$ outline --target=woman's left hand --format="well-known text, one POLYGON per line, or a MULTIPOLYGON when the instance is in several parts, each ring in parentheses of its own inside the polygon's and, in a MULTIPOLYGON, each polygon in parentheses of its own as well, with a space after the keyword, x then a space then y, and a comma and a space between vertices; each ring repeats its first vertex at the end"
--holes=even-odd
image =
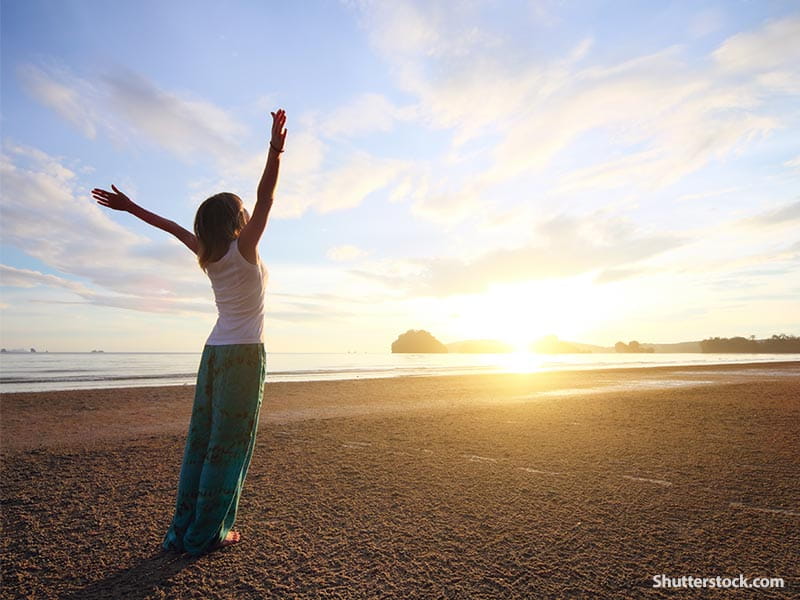
POLYGON ((282 109, 280 109, 276 112, 271 113, 273 120, 270 145, 278 152, 282 152, 284 147, 287 130, 285 129, 286 117, 286 112, 282 109))

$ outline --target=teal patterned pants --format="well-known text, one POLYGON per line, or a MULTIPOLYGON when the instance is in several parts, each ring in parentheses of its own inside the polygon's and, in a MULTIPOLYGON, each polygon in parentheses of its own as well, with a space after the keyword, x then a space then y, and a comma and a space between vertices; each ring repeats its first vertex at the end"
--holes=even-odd
POLYGON ((193 409, 180 474, 174 518, 163 542, 163 548, 198 555, 213 549, 224 539, 233 526, 242 488, 254 449, 266 370, 266 360, 264 344, 238 344, 234 345, 205 346, 198 373, 193 409))

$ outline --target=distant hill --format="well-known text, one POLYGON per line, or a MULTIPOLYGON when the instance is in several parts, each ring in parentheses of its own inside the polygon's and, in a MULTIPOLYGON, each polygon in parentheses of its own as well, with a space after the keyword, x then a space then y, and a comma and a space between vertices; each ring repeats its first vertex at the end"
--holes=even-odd
POLYGON ((587 345, 561 340, 556 335, 548 335, 535 342, 530 345, 530 350, 542 354, 563 354, 588 353, 592 351, 587 345))
MULTIPOLYGON (((624 352, 685 353, 722 352, 800 353, 800 337, 783 334, 764 339, 746 338, 711 338, 700 341, 690 341, 670 343, 635 342, 635 346, 631 347, 634 342, 622 343, 624 352)), ((443 344, 428 332, 423 330, 410 330, 400 336, 392 345, 392 352, 510 353, 515 351, 512 345, 498 340, 486 339, 459 341, 443 344)), ((529 351, 545 354, 595 353, 618 353, 616 346, 603 346, 572 341, 560 340, 556 335, 548 335, 530 344, 529 351)))
POLYGON ((467 340, 446 344, 448 351, 452 353, 508 353, 513 352, 514 348, 509 344, 495 340, 467 340))
POLYGON ((449 349, 430 333, 430 332, 423 330, 409 330, 402 334, 392 343, 391 348, 392 353, 447 353, 449 349))
POLYGON ((705 339, 700 343, 702 352, 719 353, 800 353, 800 336, 796 336, 784 334, 779 334, 763 339, 755 339, 754 335, 749 338, 742 337, 724 338, 717 337, 705 339))
POLYGON ((655 348, 641 344, 637 340, 632 340, 627 344, 621 341, 617 342, 614 347, 616 353, 655 353, 655 348))
POLYGON ((579 342, 575 342, 569 341, 568 343, 576 347, 580 352, 585 353, 603 353, 614 350, 602 346, 584 343, 579 342))
MULTIPOLYGON (((652 348, 655 353, 701 353, 700 342, 690 341, 691 342, 667 343, 661 343, 641 342, 640 345, 647 348, 652 348)), ((586 347, 591 349, 591 352, 610 353, 616 353, 615 346, 594 346, 582 344, 586 347)))
MULTIPOLYGON (((549 336, 530 345, 529 350, 533 352, 548 353, 580 353, 603 352, 613 352, 613 348, 606 348, 596 345, 560 340, 555 336, 549 336)), ((484 339, 480 340, 473 340, 459 341, 446 344, 448 351, 452 353, 510 353, 516 351, 512 345, 498 340, 484 339)))
POLYGON ((701 352, 701 346, 699 341, 688 341, 690 342, 670 343, 661 344, 657 343, 642 343, 647 346, 653 347, 656 353, 697 353, 701 352))
MULTIPOLYGON (((662 343, 640 342, 642 348, 651 348, 654 353, 701 353, 700 341, 687 341, 689 342, 669 343, 662 343)), ((617 351, 615 346, 605 347, 600 352, 610 352, 612 353, 617 351)))
MULTIPOLYGON (((614 347, 558 339, 556 336, 547 336, 529 345, 529 350, 536 353, 549 354, 594 353, 615 353, 614 347)), ((444 344, 450 353, 509 353, 514 352, 514 347, 499 340, 483 339, 460 341, 444 344)), ((700 342, 688 342, 661 344, 642 342, 642 346, 653 348, 655 352, 670 353, 686 353, 701 352, 700 342)))

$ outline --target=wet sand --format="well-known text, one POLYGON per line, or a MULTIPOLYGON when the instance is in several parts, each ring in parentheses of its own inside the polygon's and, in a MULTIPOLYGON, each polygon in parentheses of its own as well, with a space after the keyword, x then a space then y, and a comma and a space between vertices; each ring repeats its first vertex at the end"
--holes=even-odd
POLYGON ((192 386, 14 394, 2 398, 2 598, 659 598, 741 597, 788 598, 800 595, 800 363, 723 367, 674 367, 518 375, 490 375, 267 384, 258 443, 241 502, 237 524, 245 542, 199 558, 160 553, 159 543, 170 521, 193 392, 192 386), (712 577, 784 577, 786 588, 754 591, 660 590, 651 587, 655 575, 712 577))

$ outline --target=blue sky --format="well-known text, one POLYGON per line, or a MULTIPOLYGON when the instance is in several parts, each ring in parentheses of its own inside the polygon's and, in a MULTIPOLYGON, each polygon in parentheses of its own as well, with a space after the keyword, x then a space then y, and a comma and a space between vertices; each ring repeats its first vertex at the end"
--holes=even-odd
POLYGON ((130 217, 94 206, 88 191, 115 183, 143 206, 190 227, 197 204, 216 191, 233 191, 252 204, 265 153, 271 108, 287 109, 289 134, 275 206, 260 251, 270 271, 266 343, 271 351, 383 351, 406 328, 426 328, 445 342, 492 337, 520 345, 546 334, 609 346, 619 339, 670 342, 714 336, 800 334, 800 144, 800 13, 795 2, 583 2, 474 0, 461 2, 131 2, 5 0, 2 6, 2 231, 0 265, 3 348, 198 351, 215 319, 209 283, 182 245, 130 217))

